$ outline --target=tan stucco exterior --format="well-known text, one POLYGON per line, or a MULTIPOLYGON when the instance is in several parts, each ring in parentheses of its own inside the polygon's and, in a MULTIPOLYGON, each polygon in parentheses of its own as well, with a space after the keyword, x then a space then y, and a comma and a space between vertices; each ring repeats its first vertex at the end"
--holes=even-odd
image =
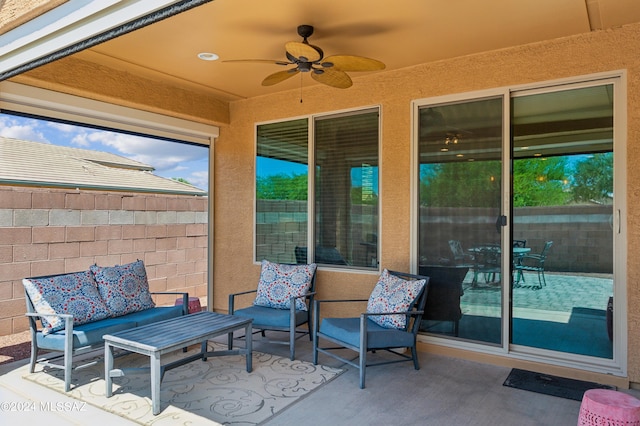
MULTIPOLYGON (((147 82, 128 75, 127 85, 114 81, 107 69, 84 74, 76 72, 72 58, 42 67, 13 80, 52 89, 154 111, 160 109, 166 114, 221 125, 220 137, 215 144, 215 175, 214 204, 215 236, 213 298, 213 309, 226 313, 228 293, 255 288, 260 266, 253 263, 254 159, 254 123, 304 115, 377 105, 381 107, 381 251, 381 266, 392 269, 408 270, 410 261, 411 205, 410 193, 411 123, 411 101, 422 98, 567 78, 596 73, 626 70, 628 119, 627 128, 627 221, 625 229, 628 241, 629 262, 627 266, 628 348, 628 378, 618 379, 549 366, 548 371, 598 380, 624 386, 630 382, 640 382, 640 268, 633 255, 640 249, 640 197, 640 170, 633 166, 640 161, 640 148, 635 146, 640 138, 640 23, 625 27, 469 56, 355 78, 353 87, 345 91, 320 86, 230 103, 228 120, 217 114, 226 107, 213 102, 208 106, 188 100, 179 89, 169 102, 171 89, 166 87, 160 92, 154 92, 147 82)), ((366 297, 375 282, 376 274, 349 272, 342 273, 320 270, 318 277, 319 298, 366 297)), ((455 350, 457 355, 515 366, 517 362, 494 356, 476 355, 455 350)), ((423 348, 452 354, 452 350, 428 348, 425 344, 423 348)))

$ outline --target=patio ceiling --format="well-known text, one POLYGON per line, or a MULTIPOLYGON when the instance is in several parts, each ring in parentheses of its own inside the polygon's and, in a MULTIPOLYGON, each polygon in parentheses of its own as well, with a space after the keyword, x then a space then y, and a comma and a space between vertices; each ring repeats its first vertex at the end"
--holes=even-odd
MULTIPOLYGON (((287 68, 267 63, 225 63, 224 60, 245 59, 266 59, 285 60, 284 44, 289 41, 301 41, 295 30, 299 24, 310 24, 316 28, 309 42, 322 48, 326 56, 334 54, 350 54, 378 59, 386 64, 386 70, 398 69, 418 64, 615 27, 640 21, 640 5, 637 0, 476 0, 403 0, 399 2, 384 0, 215 0, 77 53, 76 58, 209 94, 223 101, 232 101, 318 84, 306 74, 269 87, 262 86, 261 82, 267 75, 287 68), (203 61, 196 56, 202 52, 211 52, 221 56, 219 61, 203 61)), ((350 73, 356 80, 359 73, 350 73)))

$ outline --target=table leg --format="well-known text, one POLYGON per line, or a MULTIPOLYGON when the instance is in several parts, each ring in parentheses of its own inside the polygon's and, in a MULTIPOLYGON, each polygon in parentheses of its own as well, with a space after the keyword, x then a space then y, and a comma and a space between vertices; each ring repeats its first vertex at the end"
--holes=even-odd
POLYGON ((245 338, 246 344, 246 368, 249 373, 252 371, 252 337, 251 339, 252 333, 252 324, 250 321, 245 328, 245 336, 249 336, 245 338))
POLYGON ((161 374, 160 353, 155 352, 150 355, 151 388, 152 408, 153 415, 156 415, 160 413, 160 392, 161 374))
POLYGON ((109 343, 105 342, 105 373, 106 393, 106 397, 112 397, 112 382, 111 371, 113 368, 114 359, 113 356, 113 348, 109 343))

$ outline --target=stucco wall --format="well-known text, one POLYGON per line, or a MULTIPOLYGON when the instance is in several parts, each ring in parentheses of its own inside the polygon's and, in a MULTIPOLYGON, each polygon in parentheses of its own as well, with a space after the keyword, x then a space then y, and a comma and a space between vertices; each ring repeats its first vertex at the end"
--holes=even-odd
MULTIPOLYGON (((27 330, 28 324, 24 315, 26 308, 22 278, 80 271, 88 269, 94 263, 103 266, 125 264, 140 259, 144 261, 151 291, 182 291, 201 298, 201 305, 206 306, 207 281, 207 198, 133 193, 124 193, 0 186, 0 336, 27 330)), ((162 296, 155 301, 160 304, 174 304, 175 296, 162 296)))

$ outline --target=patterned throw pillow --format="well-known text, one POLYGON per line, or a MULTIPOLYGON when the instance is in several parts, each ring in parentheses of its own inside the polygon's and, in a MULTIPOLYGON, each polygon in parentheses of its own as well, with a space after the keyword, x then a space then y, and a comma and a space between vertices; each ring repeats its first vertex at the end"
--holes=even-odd
POLYGON ((104 301, 111 316, 115 317, 155 307, 155 303, 152 299, 149 289, 145 267, 142 259, 135 262, 124 265, 118 265, 111 267, 101 267, 93 264, 90 269, 94 275, 98 290, 104 301))
MULTIPOLYGON (((426 280, 405 280, 389 273, 387 269, 384 269, 368 300, 367 313, 400 312, 405 312, 409 310, 415 302, 426 283, 426 280)), ((405 329, 407 325, 405 315, 381 315, 377 316, 370 316, 369 319, 386 328, 390 328, 405 329)))
MULTIPOLYGON (((258 284, 257 295, 253 305, 282 309, 290 309, 290 298, 304 295, 310 290, 312 279, 316 269, 316 264, 293 265, 272 263, 264 259, 262 262, 260 279, 258 284)), ((303 299, 295 299, 295 309, 306 311, 307 307, 303 299)))
MULTIPOLYGON (((54 276, 46 278, 23 279, 23 284, 32 302, 37 313, 44 314, 69 314, 73 315, 74 326, 107 318, 109 313, 97 290, 93 275, 88 271, 81 272, 54 276)), ((64 320, 57 317, 43 317, 41 321, 43 325, 43 334, 49 334, 64 328, 64 320)))

